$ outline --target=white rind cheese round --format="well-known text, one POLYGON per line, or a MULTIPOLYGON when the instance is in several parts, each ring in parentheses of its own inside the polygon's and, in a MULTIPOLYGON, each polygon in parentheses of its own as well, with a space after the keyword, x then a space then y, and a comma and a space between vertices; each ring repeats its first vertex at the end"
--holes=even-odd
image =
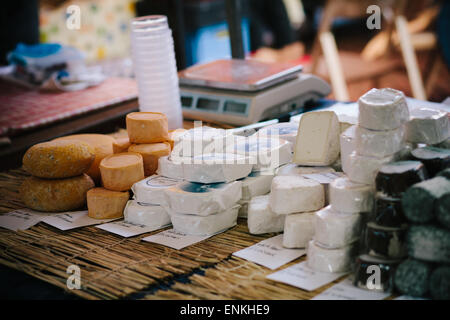
POLYGON ((447 112, 440 110, 425 108, 418 108, 412 110, 410 114, 410 120, 406 125, 406 140, 414 143, 435 144, 441 143, 450 137, 450 121, 447 112))
POLYGON ((277 176, 284 176, 301 175, 305 174, 326 173, 335 172, 334 168, 329 167, 307 166, 300 166, 294 163, 289 163, 284 165, 279 168, 278 169, 276 173, 277 176))
POLYGON ((165 190, 166 200, 166 205, 172 211, 170 212, 205 216, 213 214, 231 208, 241 199, 242 193, 242 183, 239 181, 228 183, 202 184, 196 183, 184 182, 165 190))
POLYGON ((377 89, 375 88, 370 90, 358 99, 359 113, 359 117, 358 121, 359 125, 365 128, 373 130, 391 130, 399 127, 409 120, 409 111, 404 94, 400 91, 389 88, 377 89))
POLYGON ((349 164, 349 157, 352 152, 355 151, 356 147, 356 142, 355 137, 356 127, 358 126, 351 126, 340 135, 340 153, 342 170, 345 172, 349 171, 348 170, 349 164))
POLYGON ((395 129, 384 131, 378 131, 366 129, 360 126, 356 126, 355 136, 356 150, 358 154, 368 156, 379 157, 383 157, 394 154, 402 149, 404 145, 405 127, 401 126, 395 129))
POLYGON ((284 123, 279 123, 267 126, 260 129, 257 133, 260 137, 266 136, 269 137, 277 137, 287 141, 294 144, 297 136, 298 130, 298 123, 290 122, 282 122, 284 123))
POLYGON ((360 237, 361 229, 361 215, 358 213, 341 213, 333 210, 330 205, 315 213, 314 226, 315 231, 314 236, 315 241, 324 247, 329 248, 339 248, 347 245, 358 239, 360 237))
POLYGON ((142 225, 149 227, 154 227, 154 231, 155 230, 168 225, 171 223, 170 217, 164 207, 157 205, 153 205, 140 203, 135 200, 129 200, 124 210, 124 221, 135 224, 142 225))
POLYGON ((163 157, 159 157, 158 165, 157 174, 165 177, 180 180, 182 180, 184 176, 183 172, 183 168, 182 164, 183 158, 179 158, 175 160, 173 160, 167 156, 163 157))
POLYGON ((241 207, 239 209, 238 214, 238 218, 247 218, 248 214, 248 208, 250 200, 241 200, 237 202, 241 207))
POLYGON ((252 234, 260 234, 276 232, 281 232, 283 231, 286 215, 276 215, 271 209, 269 203, 269 195, 265 195, 263 196, 259 196, 252 198, 249 204, 248 208, 247 225, 248 223, 249 232, 252 234))
POLYGON ((246 177, 251 173, 253 166, 251 158, 242 155, 234 154, 223 154, 215 153, 213 154, 205 154, 200 156, 196 156, 189 159, 184 158, 182 163, 183 167, 184 180, 192 182, 202 183, 206 184, 224 182, 231 182, 246 177))
POLYGON ((239 207, 239 205, 236 205, 231 208, 208 216, 203 216, 182 214, 170 212, 171 221, 173 226, 176 231, 190 235, 207 236, 213 235, 219 232, 232 227, 236 225, 239 207))
POLYGON ((333 209, 340 212, 350 213, 367 212, 371 212, 373 207, 374 202, 375 188, 371 185, 363 184, 351 181, 348 177, 342 177, 337 179, 336 179, 330 184, 329 188, 330 204, 333 209))
POLYGON ((157 175, 153 175, 149 177, 134 184, 131 189, 132 189, 134 196, 134 200, 144 203, 158 205, 164 205, 166 200, 164 190, 177 185, 182 181, 176 179, 168 178, 163 176, 157 175))
POLYGON ((391 155, 383 158, 363 156, 354 152, 349 156, 349 165, 346 169, 345 173, 351 181, 372 185, 374 184, 376 176, 381 166, 388 162, 395 161, 396 159, 395 155, 391 155))
POLYGON ((317 210, 323 207, 325 202, 325 194, 323 185, 313 180, 304 178, 300 176, 276 176, 272 181, 270 197, 270 205, 273 212, 280 215, 294 213, 313 211, 317 210))
POLYGON ((201 126, 188 130, 179 136, 175 137, 173 151, 172 149, 172 154, 177 157, 192 157, 200 155, 207 153, 205 150, 209 144, 211 144, 214 140, 214 138, 224 137, 227 133, 224 129, 219 129, 206 126, 201 126))
POLYGON ((285 221, 283 237, 283 246, 287 248, 306 248, 309 241, 313 239, 314 233, 314 212, 306 212, 295 214, 287 215, 285 221))
POLYGON ((264 195, 270 192, 271 185, 274 175, 269 173, 253 171, 249 176, 241 180, 242 184, 242 200, 249 200, 255 196, 264 195))
POLYGON ((346 272, 351 270, 352 264, 357 254, 357 241, 347 246, 335 249, 331 249, 323 248, 313 240, 308 243, 307 254, 307 265, 312 269, 320 272, 335 273, 346 272))

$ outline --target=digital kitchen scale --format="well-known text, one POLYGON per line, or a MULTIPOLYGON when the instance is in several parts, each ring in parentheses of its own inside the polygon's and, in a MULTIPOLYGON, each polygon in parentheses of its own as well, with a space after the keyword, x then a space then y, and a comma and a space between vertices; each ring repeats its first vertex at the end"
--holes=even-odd
POLYGON ((331 92, 330 86, 323 80, 310 74, 301 74, 302 66, 283 63, 270 64, 251 60, 233 60, 219 60, 201 65, 196 65, 180 72, 179 77, 180 90, 183 114, 185 118, 227 123, 239 126, 246 125, 269 119, 279 118, 294 111, 301 112, 306 103, 313 102, 327 95, 331 92))

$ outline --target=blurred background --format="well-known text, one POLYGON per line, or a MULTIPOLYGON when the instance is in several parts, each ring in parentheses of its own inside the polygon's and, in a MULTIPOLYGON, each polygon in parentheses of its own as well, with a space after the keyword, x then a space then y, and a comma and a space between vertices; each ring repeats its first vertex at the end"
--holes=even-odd
MULTIPOLYGON (((300 0, 240 0, 242 16, 241 25, 245 56, 262 61, 291 61, 303 64, 306 72, 311 72, 332 83, 332 94, 328 97, 340 100, 355 100, 371 87, 391 87, 404 91, 407 95, 440 102, 450 95, 449 67, 450 63, 449 1, 414 0, 410 1, 300 0), (366 23, 371 14, 366 9, 372 4, 377 4, 381 9, 381 29, 369 29, 366 23), (407 20, 402 34, 395 26, 396 19, 400 15, 407 20), (417 62, 417 70, 407 57, 411 57, 411 47, 417 62), (408 36, 406 46, 401 42, 408 36), (414 92, 413 86, 422 86, 414 92)), ((102 65, 105 75, 129 77, 133 76, 130 54, 130 20, 137 16, 156 14, 166 14, 173 33, 178 71, 196 64, 231 56, 225 0, 56 0, 52 1, 16 0, 2 3, 1 20, 0 64, 7 64, 6 55, 20 42, 28 44, 39 43, 59 43, 75 47, 84 53, 89 65, 102 65), (80 7, 81 19, 80 29, 70 29, 65 25, 68 17, 67 9, 71 4, 80 7)))

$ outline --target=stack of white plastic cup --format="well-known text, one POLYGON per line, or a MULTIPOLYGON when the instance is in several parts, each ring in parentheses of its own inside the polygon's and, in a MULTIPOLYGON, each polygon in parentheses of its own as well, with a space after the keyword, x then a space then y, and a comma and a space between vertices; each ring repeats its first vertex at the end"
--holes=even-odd
POLYGON ((160 15, 152 15, 133 19, 131 26, 131 35, 132 55, 135 75, 137 79, 139 94, 139 105, 140 111, 160 112, 166 114, 170 129, 182 128, 182 113, 176 64, 173 39, 171 30, 168 26, 167 17, 160 15))

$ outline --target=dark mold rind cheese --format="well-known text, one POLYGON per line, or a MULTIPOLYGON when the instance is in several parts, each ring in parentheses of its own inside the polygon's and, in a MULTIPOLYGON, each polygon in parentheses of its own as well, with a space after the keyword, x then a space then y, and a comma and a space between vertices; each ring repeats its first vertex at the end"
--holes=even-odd
POLYGON ((436 203, 443 195, 450 192, 450 180, 442 177, 435 177, 435 178, 423 181, 412 186, 405 192, 402 198, 402 204, 404 213, 407 219, 412 222, 421 223, 425 223, 433 220, 436 203))
POLYGON ((375 222, 380 226, 397 228, 407 226, 407 221, 404 215, 402 207, 401 199, 393 198, 387 196, 381 193, 377 193, 375 202, 376 202, 375 209, 375 222))
POLYGON ((449 229, 450 229, 450 192, 438 198, 438 200, 435 208, 435 212, 436 218, 440 225, 441 225, 449 229))
POLYGON ((86 203, 86 192, 95 186, 93 181, 88 175, 84 174, 79 176, 70 178, 50 180, 31 177, 25 179, 19 190, 22 201, 28 208, 40 211, 49 212, 60 212, 74 210, 83 207, 86 203))
POLYGON ((425 166, 430 177, 434 177, 437 173, 445 169, 450 167, 450 149, 445 149, 426 146, 428 147, 418 148, 411 152, 412 156, 415 160, 421 161, 425 166))
POLYGON ((435 176, 439 177, 438 176, 444 177, 448 179, 450 179, 450 168, 447 168, 447 169, 441 171, 435 176))
POLYGON ((433 266, 429 263, 413 259, 407 259, 399 265, 395 272, 394 279, 395 286, 402 294, 411 296, 416 297, 424 297, 427 293, 429 289, 429 281, 433 266))
POLYGON ((412 225, 408 231, 407 238, 408 256, 421 260, 433 262, 446 263, 450 263, 450 231, 433 225, 412 225))
POLYGON ((393 288, 393 283, 394 273, 397 267, 401 260, 397 259, 382 259, 378 257, 374 257, 367 254, 363 254, 358 257, 356 261, 356 265, 353 284, 358 287, 364 289, 368 290, 386 292, 390 292, 393 288), (380 271, 380 280, 379 284, 368 281, 373 273, 370 269, 367 269, 371 266, 378 266, 380 271), (373 285, 369 289, 369 283, 373 285))
POLYGON ((37 144, 28 149, 23 158, 23 166, 26 171, 36 177, 52 179, 78 176, 88 171, 95 157, 93 148, 87 143, 75 140, 56 140, 37 144))
POLYGON ((376 256, 387 258, 398 259, 402 258, 406 256, 406 249, 405 245, 406 231, 407 231, 406 227, 399 228, 395 228, 383 227, 378 225, 373 222, 369 222, 365 231, 365 246, 367 249, 369 254, 376 256))
POLYGON ((440 300, 450 300, 450 266, 440 266, 433 271, 430 277, 430 289, 431 295, 433 299, 440 300))
POLYGON ((377 190, 391 197, 401 197, 404 192, 411 186, 416 183, 423 181, 427 178, 427 173, 424 165, 418 161, 400 161, 384 164, 379 170, 375 181, 377 190))

